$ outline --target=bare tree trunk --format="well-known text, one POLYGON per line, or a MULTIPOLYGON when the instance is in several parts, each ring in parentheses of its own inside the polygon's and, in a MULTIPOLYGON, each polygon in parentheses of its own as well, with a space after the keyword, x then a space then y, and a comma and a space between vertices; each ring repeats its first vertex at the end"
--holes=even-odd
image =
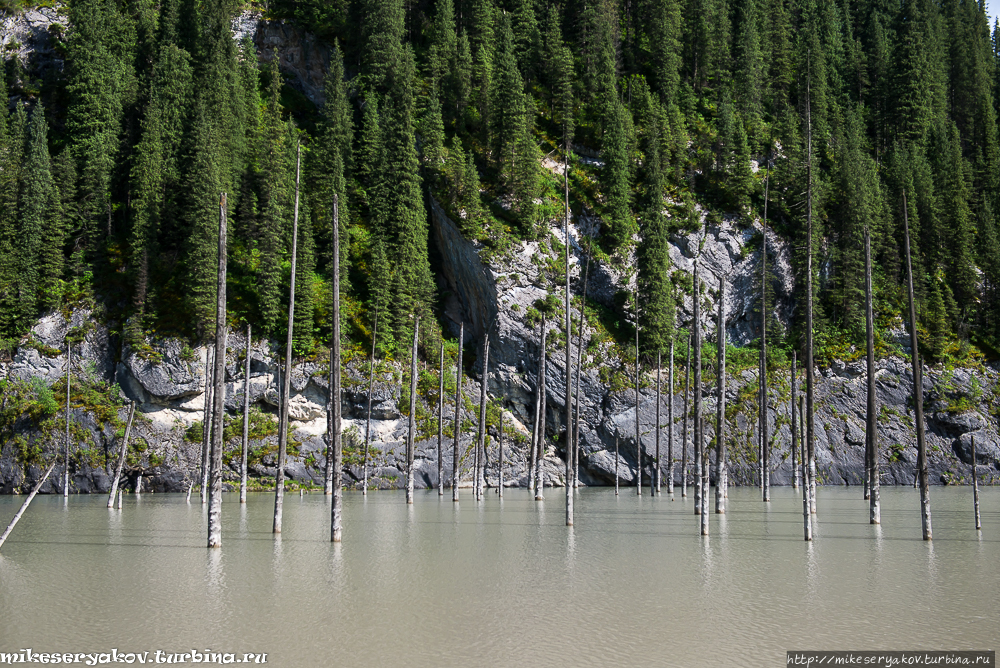
POLYGON ((462 356, 464 340, 464 320, 460 325, 458 357, 456 367, 456 390, 454 424, 453 453, 452 480, 452 494, 454 503, 459 501, 460 453, 459 455, 460 439, 462 392, 462 356))
POLYGON ((206 370, 204 399, 202 449, 201 456, 201 477, 200 498, 203 505, 207 503, 207 491, 209 476, 209 466, 211 435, 212 414, 214 385, 214 349, 206 347, 206 370))
POLYGON ((504 458, 504 421, 505 419, 503 411, 501 407, 500 419, 499 438, 499 448, 497 465, 498 473, 498 494, 499 498, 503 499, 504 478, 503 474, 504 458))
POLYGON ((251 325, 247 324, 247 335, 245 369, 242 442, 241 447, 241 466, 240 503, 245 504, 247 500, 249 420, 250 394, 251 352, 251 336, 252 332, 251 325))
POLYGON ((767 313, 766 288, 767 283, 766 266, 767 242, 767 213, 770 163, 765 179, 765 189, 761 265, 761 341, 760 364, 760 411, 761 463, 760 467, 762 500, 769 503, 770 497, 770 446, 768 438, 767 411, 767 333, 766 329, 767 313))
POLYGON ((65 431, 64 469, 63 492, 63 497, 68 499, 70 479, 69 473, 70 459, 70 416, 72 361, 71 343, 67 335, 66 344, 67 342, 66 389, 65 431))
POLYGON ((0 537, 0 548, 4 544, 10 534, 18 522, 41 487, 47 479, 55 466, 55 461, 49 465, 41 479, 37 481, 28 496, 3 533, 0 537))
POLYGON ((584 277, 583 295, 580 309, 576 374, 575 403, 575 412, 573 446, 573 475, 574 487, 579 487, 579 439, 580 417, 580 387, 582 368, 583 338, 584 320, 589 272, 590 257, 588 254, 584 277))
POLYGON ((545 453, 546 414, 547 406, 547 390, 546 375, 547 357, 546 353, 547 337, 546 314, 542 313, 541 362, 539 379, 540 387, 540 412, 538 418, 537 454, 535 460, 535 500, 543 500, 544 482, 543 464, 545 453))
POLYGON ((640 430, 639 413, 640 408, 639 404, 640 374, 639 326, 638 302, 639 298, 637 286, 635 298, 635 323, 636 333, 635 338, 636 350, 635 373, 635 430, 637 465, 636 486, 637 496, 641 496, 642 484, 642 447, 640 430))
POLYGON ((687 358, 685 376, 684 410, 682 432, 682 471, 681 478, 682 498, 687 497, 688 461, 688 433, 689 411, 690 376, 691 370, 691 349, 692 339, 689 333, 687 341, 687 358))
POLYGON ((107 506, 109 509, 113 508, 115 499, 119 488, 121 474, 125 460, 132 425, 135 411, 135 402, 130 404, 126 428, 121 444, 117 460, 115 473, 111 487, 107 506))
POLYGON ((416 404, 417 382, 417 350, 419 330, 419 317, 414 317, 414 335, 411 356, 410 400, 406 449, 407 466, 406 471, 406 504, 413 504, 414 476, 413 467, 414 463, 416 428, 416 404))
POLYGON ((716 513, 723 514, 726 510, 725 502, 727 485, 727 457, 725 436, 726 414, 726 340, 725 315, 726 275, 721 275, 720 280, 720 289, 718 301, 718 322, 717 326, 719 355, 718 360, 717 442, 716 481, 716 513))
POLYGON ((615 441, 615 495, 618 496, 619 494, 619 479, 620 481, 619 466, 620 459, 619 452, 619 438, 620 437, 616 436, 615 441))
POLYGON ((444 493, 443 474, 443 439, 444 435, 443 431, 444 417, 443 419, 444 400, 445 352, 443 340, 440 346, 439 399, 438 439, 437 442, 437 463, 438 485, 438 495, 442 497, 444 493))
MULTIPOLYGON (((226 355, 228 332, 226 321, 227 308, 227 197, 223 191, 220 198, 218 248, 217 313, 216 312, 213 405, 213 429, 211 453, 207 547, 214 548, 221 547, 222 539, 222 526, 221 519, 224 436, 226 355)), ((140 474, 137 492, 141 482, 140 474)))
MULTIPOLYGON (((807 244, 806 355, 806 444, 809 462, 809 506, 810 514, 816 514, 816 472, 814 434, 814 384, 813 313, 813 206, 812 179, 811 86, 811 57, 807 77, 807 244)), ((811 527, 806 538, 811 541, 811 527)))
POLYGON ((301 154, 301 145, 297 150, 295 201, 293 215, 293 231, 291 261, 290 291, 287 328, 283 400, 281 411, 278 458, 277 463, 273 533, 280 533, 282 528, 282 511, 284 488, 284 470, 287 453, 287 439, 289 428, 290 380, 293 356, 292 344, 293 338, 297 252, 297 231, 299 204, 299 193, 301 154))
MULTIPOLYGON (((709 506, 710 484, 710 448, 703 444, 702 449, 703 466, 702 464, 702 487, 703 491, 701 503, 702 507, 700 515, 701 535, 705 536, 709 536, 709 506)), ((700 432, 704 438, 705 432, 704 421, 705 421, 704 415, 701 419, 700 432)))
POLYGON ((791 452, 793 475, 793 489, 798 489, 800 480, 798 464, 798 437, 796 409, 797 387, 796 352, 793 350, 791 364, 791 452))
POLYGON ((365 438, 365 442, 363 454, 363 495, 367 495, 368 479, 368 459, 370 443, 371 416, 372 410, 372 399, 374 379, 374 368, 377 336, 378 310, 376 309, 374 317, 372 340, 372 351, 370 360, 369 381, 365 438))
POLYGON ((564 228, 565 244, 565 318, 566 340, 565 363, 565 465, 566 499, 565 512, 566 526, 574 526, 573 490, 575 483, 573 479, 575 471, 573 464, 573 443, 572 368, 571 294, 570 287, 570 251, 569 222, 570 216, 568 178, 569 167, 568 158, 568 141, 564 145, 565 167, 564 171, 565 205, 564 228))
POLYGON ((703 452, 703 434, 701 430, 702 390, 701 355, 700 291, 700 283, 698 269, 698 256, 694 258, 693 295, 694 345, 694 379, 694 397, 693 401, 694 417, 694 450, 696 477, 695 486, 695 514, 700 516, 702 509, 702 497, 705 492, 702 485, 703 452))
POLYGON ((489 342, 489 331, 484 337, 482 370, 480 394, 480 410, 478 438, 476 448, 476 463, 474 489, 477 500, 482 500, 484 496, 486 457, 486 436, 487 426, 486 422, 487 412, 488 388, 489 342))
POLYGON ((654 475, 655 481, 651 480, 651 494, 655 495, 660 490, 660 457, 661 453, 660 444, 660 431, 661 427, 660 420, 660 407, 662 395, 661 378, 661 366, 662 368, 661 352, 657 351, 656 399, 655 420, 656 423, 655 432, 655 460, 654 475))
POLYGON ((869 500, 870 524, 880 524, 880 514, 877 416, 878 410, 875 383, 874 332, 871 250, 870 230, 866 223, 865 232, 866 312, 866 341, 867 387, 866 444, 867 465, 866 472, 866 493, 869 500))
POLYGON ((932 540, 931 511, 930 507, 928 466, 924 431, 922 365, 919 354, 916 330, 916 317, 908 224, 907 199, 905 189, 903 195, 905 244, 907 267, 910 335, 912 354, 913 384, 913 394, 915 413, 915 427, 917 439, 917 475, 919 479, 921 503, 921 521, 923 540, 932 540))
POLYGON ((340 330, 340 262, 339 197, 335 192, 333 202, 332 235, 333 239, 332 260, 332 325, 329 376, 329 399, 330 403, 328 429, 328 450, 325 480, 325 494, 333 496, 331 510, 331 542, 340 542, 342 531, 342 427, 341 414, 342 408, 340 330))
POLYGON ((974 495, 974 501, 975 523, 977 531, 981 530, 981 522, 979 496, 979 491, 977 471, 977 465, 975 439, 974 435, 971 436, 972 466, 973 489, 974 495))
POLYGON ((674 493, 674 462, 673 443, 674 421, 673 406, 674 408, 674 334, 672 331, 670 345, 668 381, 669 385, 668 398, 668 439, 667 456, 668 460, 667 467, 667 493, 672 496, 674 493))
MULTIPOLYGON (((534 491, 535 487, 535 477, 534 473, 537 456, 539 433, 541 422, 542 400, 545 351, 544 346, 540 346, 539 350, 538 371, 535 393, 535 408, 530 449, 528 471, 528 487, 530 491, 534 491)), ((544 332, 544 315, 540 329, 540 339, 544 332)))

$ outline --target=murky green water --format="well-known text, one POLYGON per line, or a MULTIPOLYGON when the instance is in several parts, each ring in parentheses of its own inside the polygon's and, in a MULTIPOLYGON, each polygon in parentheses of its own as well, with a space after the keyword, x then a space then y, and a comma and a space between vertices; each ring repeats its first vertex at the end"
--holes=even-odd
MULTIPOLYGON (((982 490, 983 533, 974 531, 971 489, 932 489, 934 544, 921 542, 916 489, 883 489, 883 527, 870 527, 860 488, 821 488, 815 542, 802 541, 801 502, 791 489, 777 488, 766 507, 753 489, 733 489, 727 516, 712 515, 711 538, 700 537, 691 499, 634 497, 634 490, 587 489, 577 496, 577 527, 564 527, 563 490, 552 490, 540 504, 518 489, 476 504, 465 490, 460 505, 423 491, 409 508, 402 493, 346 494, 344 544, 328 543, 329 500, 321 494, 285 497, 284 534, 276 540, 270 532, 273 497, 255 494, 243 509, 230 494, 224 504, 224 547, 218 552, 205 549, 206 516, 196 497, 189 506, 181 495, 128 497, 123 511, 109 511, 100 497, 37 498, 0 553, 0 653, 30 647, 37 651, 191 651, 266 652, 272 666, 382 665, 599 666, 611 665, 780 666, 788 649, 996 649, 1000 635, 1000 488, 982 490)), ((23 498, 1 497, 0 527, 5 526, 23 498)))

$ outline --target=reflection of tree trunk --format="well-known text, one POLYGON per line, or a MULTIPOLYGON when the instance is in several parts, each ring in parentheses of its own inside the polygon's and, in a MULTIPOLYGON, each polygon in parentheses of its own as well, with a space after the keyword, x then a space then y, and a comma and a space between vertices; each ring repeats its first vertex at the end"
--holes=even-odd
POLYGON ((873 296, 870 231, 866 223, 865 232, 866 334, 867 390, 866 442, 867 467, 866 472, 866 491, 869 502, 871 524, 880 524, 879 474, 877 428, 877 401, 875 383, 873 296))
POLYGON ((903 196, 905 243, 905 248, 907 263, 908 292, 910 323, 910 334, 912 354, 913 384, 913 394, 915 413, 915 425, 917 440, 917 476, 919 480, 921 503, 921 521, 923 540, 932 540, 931 512, 930 507, 928 466, 924 431, 922 371, 922 364, 920 360, 916 330, 916 318, 908 223, 907 200, 905 190, 903 196))
POLYGON ((414 476, 413 472, 416 429, 416 404, 417 382, 417 349, 419 330, 419 318, 414 318, 414 335, 411 354, 410 387, 410 395, 407 440, 406 445, 406 500, 407 504, 413 504, 414 476))
POLYGON ((249 421, 250 391, 251 357, 251 325, 247 324, 247 331, 244 389, 243 422, 243 427, 241 449, 241 466, 240 503, 245 505, 247 498, 247 484, 249 421))
POLYGON ((130 403, 128 418, 124 436, 121 443, 114 476, 111 487, 107 507, 113 509, 115 498, 119 488, 121 474, 125 460, 132 425, 135 411, 135 403, 130 403))
POLYGON ((462 356, 464 340, 464 320, 460 325, 458 356, 456 367, 456 390, 454 424, 453 453, 452 480, 452 494, 454 503, 459 501, 459 478, 460 472, 459 465, 460 461, 459 454, 461 419, 462 389, 462 356))
POLYGON ((717 333, 718 343, 718 391, 717 414, 717 430, 716 434, 717 446, 716 475, 716 513, 725 513, 726 509, 725 501, 727 486, 727 457, 725 436, 726 412, 726 345, 725 312, 726 276, 722 275, 720 281, 717 333))
POLYGON ((286 344, 284 388, 279 427, 279 444, 276 479, 273 533, 281 533, 284 484, 284 470, 287 453, 287 439, 289 428, 290 378, 293 355, 292 351, 295 295, 297 249, 297 229, 299 205, 299 186, 301 155, 301 146, 299 146, 297 156, 295 199, 293 218, 293 236, 292 241, 290 290, 286 344))
MULTIPOLYGON (((218 251, 217 306, 215 329, 215 358, 213 398, 213 428, 211 452, 208 522, 208 548, 221 547, 222 525, 221 527, 224 432, 224 416, 226 359, 228 328, 226 323, 227 305, 227 203, 226 194, 222 193, 220 204, 220 215, 218 251)), ((142 481, 140 474, 137 492, 142 481)))
POLYGON ((439 396, 439 402, 438 409, 439 413, 438 426, 437 455, 438 495, 443 497, 443 436, 444 438, 443 429, 444 418, 443 414, 444 404, 444 385, 445 363, 445 355, 444 342, 442 341, 440 348, 439 396))

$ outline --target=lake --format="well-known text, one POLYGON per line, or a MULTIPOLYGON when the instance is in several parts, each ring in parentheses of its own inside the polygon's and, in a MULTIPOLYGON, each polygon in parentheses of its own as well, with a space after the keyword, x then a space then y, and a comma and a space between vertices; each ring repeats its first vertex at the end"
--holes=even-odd
MULTIPOLYGON (((711 537, 700 536, 692 498, 636 496, 634 489, 583 488, 576 496, 576 527, 564 527, 564 490, 546 490, 547 500, 536 503, 526 490, 508 489, 502 502, 491 489, 478 504, 464 488, 460 504, 422 489, 408 508, 402 491, 345 492, 344 543, 329 543, 329 499, 322 494, 286 495, 282 536, 271 536, 273 495, 254 493, 242 508, 235 493, 225 495, 223 549, 206 549, 207 513, 194 494, 190 506, 181 495, 126 496, 123 511, 109 511, 99 496, 37 497, 0 553, 0 653, 30 648, 37 652, 183 652, 267 653, 268 665, 563 666, 656 665, 780 666, 788 649, 995 649, 1000 633, 1000 488, 981 489, 983 532, 974 531, 971 488, 932 488, 934 542, 921 541, 917 489, 882 487, 882 527, 871 527, 860 488, 820 487, 815 541, 802 541, 801 499, 791 488, 773 488, 770 504, 761 503, 756 488, 732 488, 726 516, 711 515, 711 537)), ((24 497, 0 497, 0 528, 5 527, 24 497)))

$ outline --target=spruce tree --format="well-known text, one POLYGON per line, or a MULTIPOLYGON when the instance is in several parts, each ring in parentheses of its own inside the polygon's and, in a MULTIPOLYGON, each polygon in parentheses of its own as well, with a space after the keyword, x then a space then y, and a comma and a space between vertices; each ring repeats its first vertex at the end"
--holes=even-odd
POLYGON ((632 118, 613 89, 606 95, 604 107, 609 113, 604 119, 604 132, 602 144, 602 157, 604 165, 600 172, 599 181, 605 200, 603 217, 609 239, 613 249, 622 249, 630 242, 635 231, 635 225, 631 210, 631 166, 629 157, 632 129, 632 118))
POLYGON ((659 155, 659 123, 655 119, 647 125, 643 143, 644 155, 643 191, 640 207, 640 233, 642 240, 637 249, 638 273, 639 323, 644 342, 645 353, 655 355, 669 348, 675 326, 675 310, 676 302, 669 277, 671 265, 669 254, 669 227, 665 214, 663 179, 659 155))
POLYGON ((365 90, 376 91, 384 90, 389 72, 395 65, 401 54, 401 45, 405 30, 404 22, 405 18, 402 0, 365 0, 361 3, 362 9, 361 37, 363 42, 362 74, 365 90))
POLYGON ((26 115, 22 104, 18 104, 8 120, 6 108, 0 109, 0 115, 6 122, 6 133, 0 136, 0 219, 0 335, 11 336, 20 332, 20 304, 18 270, 20 264, 18 231, 19 189, 25 150, 27 130, 26 115))

